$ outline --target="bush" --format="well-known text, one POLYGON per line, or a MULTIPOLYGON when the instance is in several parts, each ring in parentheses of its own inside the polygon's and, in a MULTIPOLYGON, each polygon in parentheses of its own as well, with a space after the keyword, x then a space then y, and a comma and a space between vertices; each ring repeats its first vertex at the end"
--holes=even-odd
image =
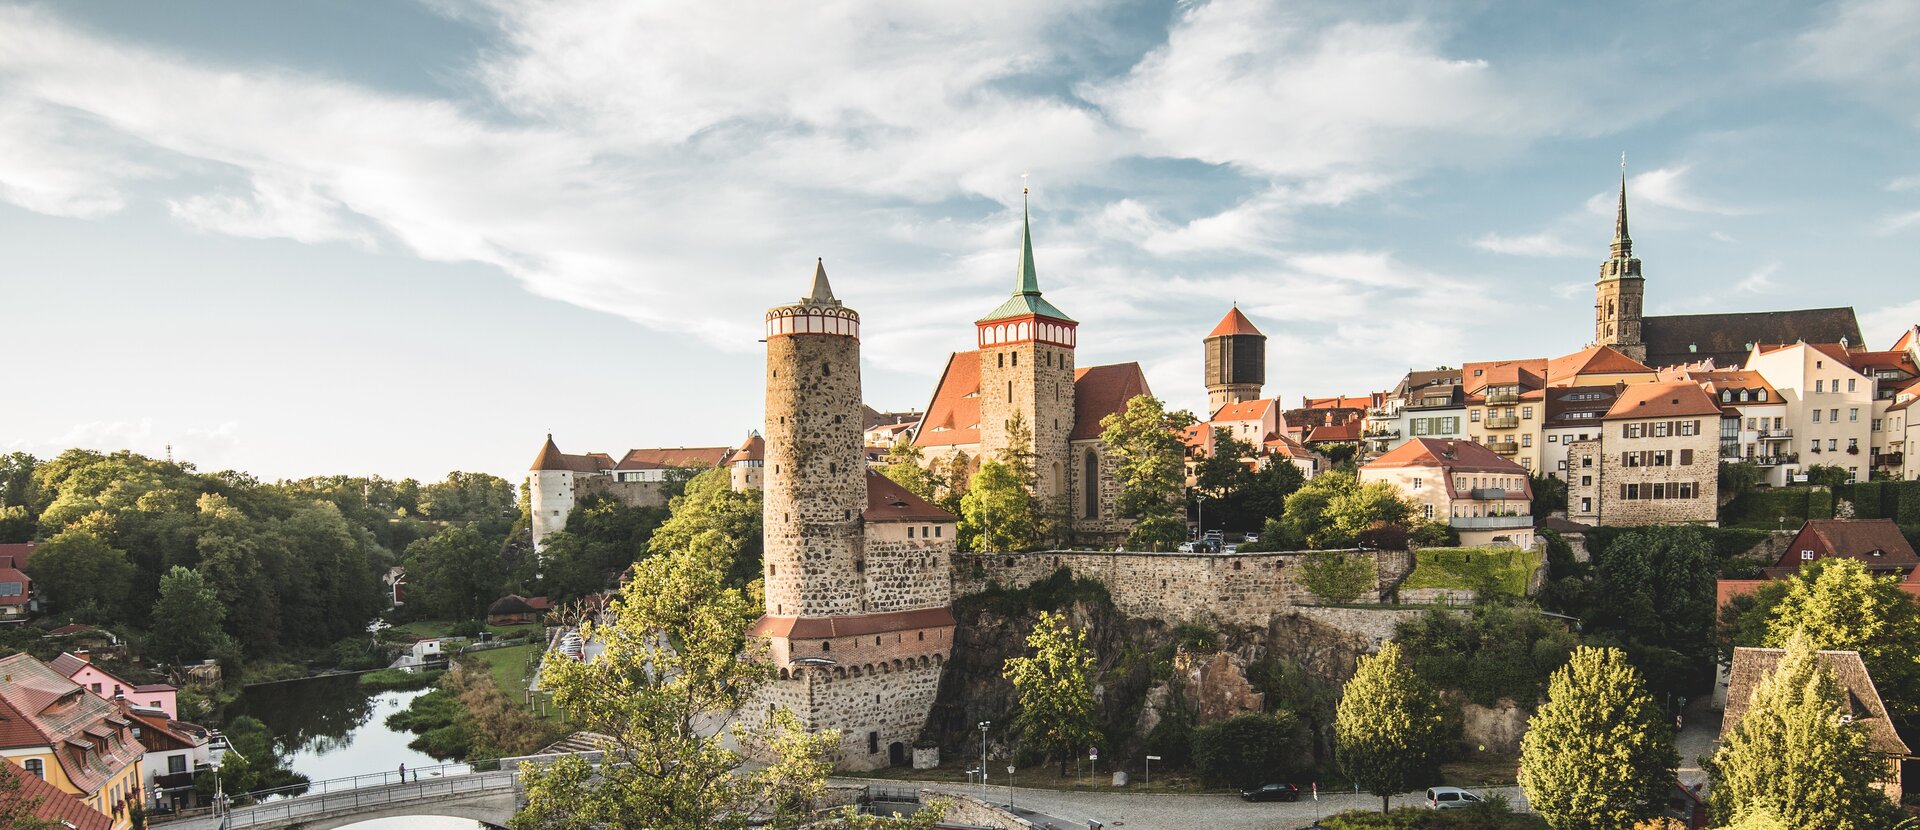
POLYGON ((1323 601, 1332 604, 1351 603, 1377 586, 1376 570, 1372 557, 1335 551, 1309 553, 1302 568, 1301 583, 1312 593, 1323 601))
POLYGON ((1200 654, 1209 654, 1219 650, 1219 638, 1216 632, 1206 626, 1194 623, 1184 623, 1178 626, 1175 633, 1180 647, 1191 653, 1200 654))
POLYGON ((475 639, 486 630, 485 624, 477 619, 453 623, 448 629, 447 636, 475 639))
POLYGON ((1433 810, 1416 807, 1399 808, 1386 813, 1367 811, 1349 811, 1322 820, 1321 824, 1329 830, 1546 830, 1547 826, 1538 816, 1514 813, 1505 799, 1495 795, 1486 802, 1469 807, 1449 810, 1433 810))
POLYGON ((1413 530, 1409 537, 1411 542, 1421 547, 1455 547, 1459 545, 1459 535, 1456 529, 1447 524, 1429 521, 1422 523, 1413 530))
POLYGON ((1244 789, 1284 780, 1284 774, 1292 769, 1300 750, 1296 738, 1297 722, 1292 713, 1283 711, 1270 714, 1245 714, 1202 726, 1194 731, 1192 741, 1194 770, 1208 786, 1244 789))
POLYGON ((444 672, 436 671, 410 672, 402 669, 384 669, 360 675, 358 682, 363 689, 378 691, 405 690, 414 690, 426 688, 434 684, 444 672))
POLYGON ((418 734, 453 725, 461 711, 460 704, 454 694, 444 689, 436 689, 413 699, 408 708, 386 717, 385 724, 389 729, 413 732, 418 734))

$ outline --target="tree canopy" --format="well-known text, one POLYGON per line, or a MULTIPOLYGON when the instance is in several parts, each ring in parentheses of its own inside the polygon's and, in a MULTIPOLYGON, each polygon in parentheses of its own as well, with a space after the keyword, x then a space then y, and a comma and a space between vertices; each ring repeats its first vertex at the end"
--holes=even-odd
POLYGON ((1657 816, 1673 780, 1673 771, 1679 760, 1661 711, 1648 694, 1642 678, 1618 649, 1579 647, 1550 680, 1547 700, 1530 720, 1521 745, 1521 782, 1529 803, 1554 830, 1627 830, 1640 820, 1657 816))
POLYGON ((1382 812, 1386 812, 1389 797, 1413 786, 1437 758, 1444 742, 1443 715, 1437 694, 1405 664, 1399 645, 1389 640, 1375 655, 1360 657, 1354 676, 1345 686, 1335 712, 1335 755, 1342 770, 1359 788, 1382 798, 1382 812))
POLYGON ((959 542, 966 549, 979 552, 1024 550, 1032 545, 1037 530, 1031 491, 1014 467, 997 460, 989 459, 980 464, 960 502, 959 542))
POLYGON ((1093 690, 1094 656, 1086 643, 1086 631, 1071 627, 1062 613, 1043 612, 1026 642, 1032 655, 1007 659, 1002 673, 1016 688, 1019 706, 1013 725, 1024 740, 1047 756, 1058 760, 1063 775, 1067 761, 1098 740, 1093 690))
POLYGON ((1160 400, 1149 395, 1139 395, 1129 400, 1124 410, 1108 415, 1102 421, 1102 441, 1116 460, 1121 485, 1117 507, 1120 515, 1134 521, 1128 542, 1141 549, 1158 550, 1172 548, 1187 538, 1182 495, 1185 485, 1185 446, 1181 437, 1195 419, 1186 411, 1168 412, 1160 400))

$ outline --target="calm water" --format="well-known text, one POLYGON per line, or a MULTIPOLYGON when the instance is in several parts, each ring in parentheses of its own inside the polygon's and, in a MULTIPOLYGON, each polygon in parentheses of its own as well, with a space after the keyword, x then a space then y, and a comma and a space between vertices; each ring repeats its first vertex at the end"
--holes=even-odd
MULTIPOLYGON (((426 690, 370 693, 362 690, 354 676, 335 676, 248 687, 224 715, 229 720, 246 714, 265 723, 290 761, 291 768, 317 782, 370 774, 397 773, 401 763, 413 774, 428 775, 444 763, 407 747, 413 734, 388 730, 384 722, 387 716, 404 709, 426 690)), ((430 816, 370 820, 347 826, 355 830, 474 830, 485 826, 472 820, 430 816)))

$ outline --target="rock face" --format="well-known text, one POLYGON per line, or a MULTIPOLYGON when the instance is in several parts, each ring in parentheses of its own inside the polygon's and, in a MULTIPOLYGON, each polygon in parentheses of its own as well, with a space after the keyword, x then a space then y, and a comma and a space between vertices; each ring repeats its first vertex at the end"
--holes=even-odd
POLYGON ((1462 741, 1470 747, 1483 747, 1486 751, 1507 754, 1518 753, 1531 713, 1511 699, 1503 698, 1490 708, 1467 702, 1462 707, 1462 741))
POLYGON ((1242 713, 1258 713, 1264 711, 1264 694, 1253 689, 1245 676, 1243 663, 1231 653, 1224 651, 1196 654, 1181 649, 1174 658, 1174 671, 1185 679, 1184 693, 1187 704, 1192 708, 1200 723, 1222 720, 1242 713))

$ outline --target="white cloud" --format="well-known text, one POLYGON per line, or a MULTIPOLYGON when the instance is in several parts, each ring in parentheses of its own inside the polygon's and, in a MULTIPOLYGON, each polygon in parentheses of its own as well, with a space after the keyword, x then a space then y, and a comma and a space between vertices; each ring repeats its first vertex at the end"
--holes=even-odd
POLYGON ((1920 224, 1920 211, 1911 211, 1886 216, 1877 223, 1875 231, 1879 235, 1891 235, 1899 233, 1920 224))
MULTIPOLYGON (((1689 176, 1694 167, 1691 163, 1650 170, 1630 176, 1627 183, 1627 196, 1630 217, 1648 207, 1691 213, 1726 215, 1740 215, 1752 212, 1747 209, 1719 203, 1696 192, 1689 176)), ((1614 190, 1592 195, 1585 204, 1589 214, 1613 216, 1617 211, 1618 191, 1614 190)))
POLYGON ((1781 270, 1780 263, 1769 263, 1750 272, 1736 284, 1736 290, 1750 294, 1779 294, 1784 288, 1772 278, 1781 270))
POLYGON ((1888 182, 1886 189, 1890 191, 1905 191, 1920 188, 1920 175, 1896 177, 1888 182))
POLYGON ((1473 242, 1475 247, 1495 253, 1510 255, 1542 257, 1563 257, 1579 255, 1584 251, 1550 231, 1526 235, 1510 236, 1493 233, 1486 234, 1473 242))
POLYGON ((1920 82, 1920 5, 1904 0, 1845 0, 1831 5, 1832 15, 1822 25, 1803 34, 1795 45, 1799 69, 1810 76, 1833 83, 1847 93, 1875 103, 1920 126, 1920 99, 1913 94, 1920 82))
POLYGON ((49 458, 72 447, 102 452, 131 451, 155 458, 166 458, 170 452, 175 460, 194 463, 201 470, 233 469, 245 461, 237 451, 241 445, 240 424, 230 421, 212 426, 157 426, 154 417, 144 416, 137 419, 82 422, 44 440, 17 439, 6 444, 7 451, 23 451, 49 458))
POLYGON ((341 203, 323 194, 314 182, 265 178, 255 175, 249 195, 201 194, 167 202, 173 218, 201 230, 251 238, 285 238, 311 244, 332 241, 348 241, 368 250, 374 247, 373 237, 354 220, 341 203))
POLYGON ((1870 346, 1878 348, 1890 348, 1892 341, 1913 326, 1920 324, 1920 299, 1913 299, 1901 304, 1881 306, 1861 313, 1862 335, 1870 346))

